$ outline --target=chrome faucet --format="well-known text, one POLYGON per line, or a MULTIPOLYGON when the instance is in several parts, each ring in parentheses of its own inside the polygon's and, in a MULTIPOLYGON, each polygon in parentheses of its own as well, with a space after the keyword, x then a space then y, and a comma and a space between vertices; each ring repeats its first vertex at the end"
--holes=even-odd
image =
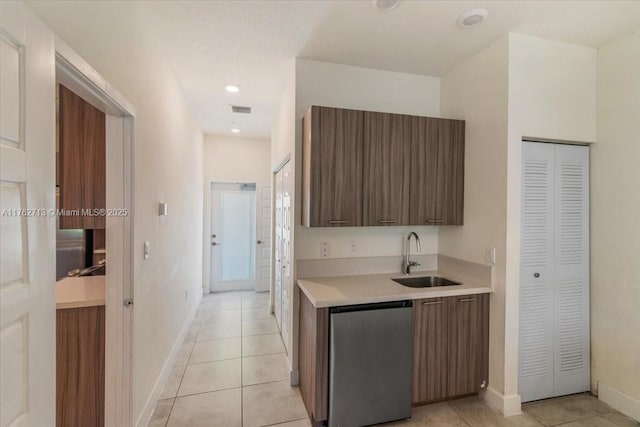
POLYGON ((411 237, 414 236, 416 241, 416 248, 417 252, 421 252, 421 248, 420 239, 418 235, 414 232, 410 232, 407 238, 405 248, 405 253, 404 272, 409 275, 411 271, 411 267, 419 266, 420 264, 414 261, 410 261, 410 245, 411 237))

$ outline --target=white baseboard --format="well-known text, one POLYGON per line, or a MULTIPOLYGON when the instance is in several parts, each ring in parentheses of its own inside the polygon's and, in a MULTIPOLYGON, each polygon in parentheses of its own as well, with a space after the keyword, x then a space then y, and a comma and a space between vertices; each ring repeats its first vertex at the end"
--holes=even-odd
POLYGON ((489 386, 481 395, 487 404, 498 411, 506 417, 521 414, 521 397, 517 394, 509 395, 505 396, 494 389, 489 386))
POLYGON ((598 382, 598 399, 602 401, 623 414, 635 420, 640 422, 640 401, 617 390, 601 382, 598 382))
POLYGON ((160 374, 157 379, 149 396, 145 403, 142 411, 135 424, 138 427, 146 427, 148 424, 159 397, 162 391, 172 369, 175 358, 181 347, 191 323, 194 318, 200 303, 200 297, 188 317, 169 355, 164 364, 160 374))

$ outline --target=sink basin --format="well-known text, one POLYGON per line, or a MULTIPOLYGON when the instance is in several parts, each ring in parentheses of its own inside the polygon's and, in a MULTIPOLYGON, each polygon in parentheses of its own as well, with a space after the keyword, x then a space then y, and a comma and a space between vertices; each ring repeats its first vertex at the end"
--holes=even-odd
POLYGON ((456 282, 449 280, 445 278, 434 276, 425 276, 421 277, 409 277, 393 279, 392 280, 402 285, 413 288, 430 287, 448 286, 461 285, 461 283, 456 282))

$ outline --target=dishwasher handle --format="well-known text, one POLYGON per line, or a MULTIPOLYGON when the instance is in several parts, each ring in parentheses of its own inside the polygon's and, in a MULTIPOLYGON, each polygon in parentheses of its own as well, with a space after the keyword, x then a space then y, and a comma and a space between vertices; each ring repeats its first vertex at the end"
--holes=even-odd
POLYGON ((409 308, 413 306, 413 300, 404 300, 402 301, 397 301, 377 303, 367 304, 363 304, 343 306, 334 307, 330 308, 330 314, 344 313, 351 312, 373 310, 389 309, 404 308, 409 308))

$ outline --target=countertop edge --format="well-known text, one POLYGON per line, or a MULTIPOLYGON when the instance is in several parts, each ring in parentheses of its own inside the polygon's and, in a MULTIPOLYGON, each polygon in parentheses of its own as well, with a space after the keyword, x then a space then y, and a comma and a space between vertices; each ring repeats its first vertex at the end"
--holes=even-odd
MULTIPOLYGON (((413 300, 478 294, 493 293, 492 287, 484 285, 480 285, 463 288, 445 288, 434 290, 434 288, 427 288, 430 290, 419 290, 409 293, 383 295, 365 296, 346 299, 325 299, 318 301, 307 287, 305 282, 314 283, 321 281, 321 279, 313 279, 309 280, 303 278, 296 281, 298 286, 310 301, 315 308, 326 308, 351 305, 385 302, 407 300, 413 300)), ((357 276, 352 276, 357 280, 357 276)))

